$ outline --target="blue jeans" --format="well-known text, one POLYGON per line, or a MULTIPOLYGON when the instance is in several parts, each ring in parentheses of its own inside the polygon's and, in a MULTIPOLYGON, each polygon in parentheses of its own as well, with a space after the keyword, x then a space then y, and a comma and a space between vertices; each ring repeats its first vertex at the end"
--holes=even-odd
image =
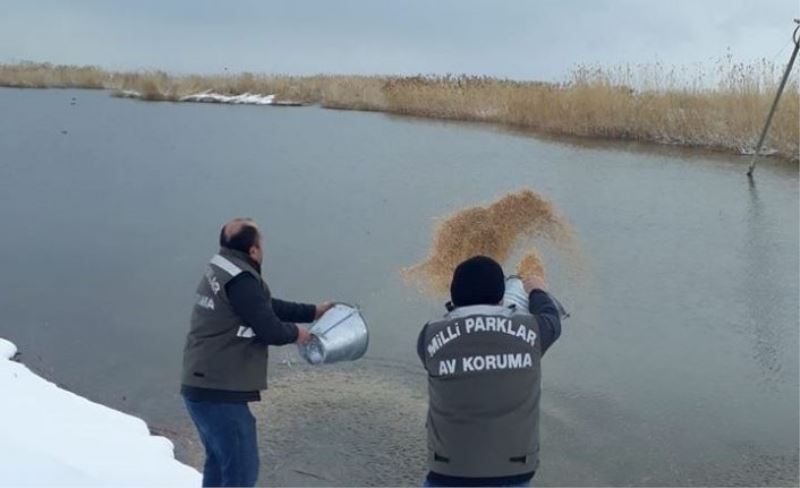
POLYGON ((197 429, 205 450, 206 456, 203 472, 203 487, 219 486, 223 487, 232 486, 253 487, 257 482, 259 470, 259 459, 255 420, 246 403, 197 402, 184 399, 188 411, 197 429))

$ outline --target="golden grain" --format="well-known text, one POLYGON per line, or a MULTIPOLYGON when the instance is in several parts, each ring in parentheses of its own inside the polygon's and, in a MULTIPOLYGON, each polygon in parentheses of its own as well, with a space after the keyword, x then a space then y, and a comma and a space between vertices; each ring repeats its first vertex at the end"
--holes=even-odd
MULTIPOLYGON (((426 292, 440 295, 448 291, 453 272, 460 262, 477 255, 489 256, 502 264, 509 259, 515 246, 526 237, 542 238, 552 243, 561 251, 570 254, 577 250, 577 245, 571 228, 567 222, 556 210, 551 203, 538 194, 528 189, 507 194, 487 206, 474 206, 457 211, 440 222, 435 229, 431 251, 424 261, 402 271, 405 277, 421 285, 426 292)), ((526 274, 531 271, 532 260, 538 260, 538 255, 528 257, 523 270, 526 274)), ((539 259, 539 267, 543 273, 543 267, 539 259)))
POLYGON ((517 266, 517 274, 522 277, 533 277, 537 276, 543 279, 546 278, 545 268, 541 257, 535 248, 531 248, 517 266))

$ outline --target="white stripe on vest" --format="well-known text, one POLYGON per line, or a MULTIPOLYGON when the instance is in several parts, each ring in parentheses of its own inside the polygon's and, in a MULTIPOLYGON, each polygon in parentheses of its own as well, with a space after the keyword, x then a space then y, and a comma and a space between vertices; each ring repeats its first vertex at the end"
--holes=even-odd
POLYGON ((242 272, 242 269, 241 269, 233 263, 221 255, 217 254, 211 258, 210 263, 213 264, 226 272, 233 277, 236 276, 242 272))
POLYGON ((241 326, 239 326, 237 333, 237 337, 246 338, 251 338, 255 337, 255 333, 253 329, 249 327, 241 326))

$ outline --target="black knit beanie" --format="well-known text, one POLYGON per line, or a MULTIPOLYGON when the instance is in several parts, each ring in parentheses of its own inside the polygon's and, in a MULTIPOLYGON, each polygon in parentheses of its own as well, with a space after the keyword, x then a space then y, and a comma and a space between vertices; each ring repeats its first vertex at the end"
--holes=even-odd
POLYGON ((457 307, 481 304, 498 304, 502 299, 505 292, 505 280, 502 268, 495 260, 485 256, 474 256, 458 265, 454 272, 450 288, 452 304, 457 307))

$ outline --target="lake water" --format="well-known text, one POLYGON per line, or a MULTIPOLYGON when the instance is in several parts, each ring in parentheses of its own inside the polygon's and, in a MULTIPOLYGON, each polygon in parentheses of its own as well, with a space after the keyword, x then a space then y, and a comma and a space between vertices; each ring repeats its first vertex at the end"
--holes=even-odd
MULTIPOLYGON (((403 375, 424 395, 425 385, 414 347, 420 327, 443 312, 441 297, 429 297, 403 282, 398 270, 425 258, 436 219, 465 206, 488 202, 510 191, 528 187, 550 199, 573 225, 586 261, 580 273, 561 262, 555 249, 543 247, 552 290, 572 313, 559 340, 543 361, 542 468, 535 481, 541 484, 679 484, 798 484, 798 166, 769 162, 758 167, 754 186, 745 177, 747 158, 631 144, 583 143, 540 139, 482 126, 318 109, 137 102, 94 91, 0 89, 0 252, 4 256, 0 284, 0 335, 17 343, 31 368, 76 392, 166 427, 187 424, 177 391, 182 347, 195 288, 224 221, 235 216, 253 216, 265 231, 265 273, 276 297, 311 302, 332 298, 360 305, 371 327, 370 348, 361 366, 403 375)), ((276 361, 297 354, 287 348, 272 351, 276 361)), ((410 423, 422 433, 424 418, 410 423)), ((278 363, 270 374, 282 374, 278 363)))

